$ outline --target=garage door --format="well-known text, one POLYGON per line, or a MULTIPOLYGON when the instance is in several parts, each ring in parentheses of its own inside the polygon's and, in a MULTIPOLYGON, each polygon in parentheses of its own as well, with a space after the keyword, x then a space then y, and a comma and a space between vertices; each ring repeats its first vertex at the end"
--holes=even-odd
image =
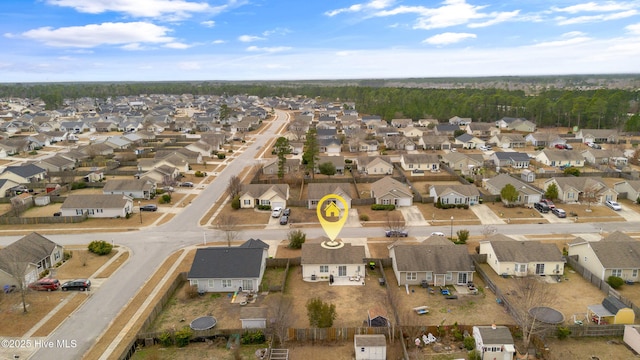
POLYGON ((412 199, 410 198, 400 198, 398 199, 397 200, 397 206, 411 206, 412 204, 412 199))
POLYGON ((271 206, 272 209, 278 207, 284 208, 285 203, 283 202, 273 202, 272 201, 271 206))

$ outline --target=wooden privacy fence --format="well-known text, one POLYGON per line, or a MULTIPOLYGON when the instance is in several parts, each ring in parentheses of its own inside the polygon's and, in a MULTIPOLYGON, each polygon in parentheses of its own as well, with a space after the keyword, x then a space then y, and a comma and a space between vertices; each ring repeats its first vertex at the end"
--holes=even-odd
POLYGON ((392 327, 368 327, 346 328, 304 328, 302 329, 288 328, 288 340, 291 341, 307 342, 324 341, 352 341, 355 335, 366 334, 386 334, 390 340, 397 336, 396 332, 398 328, 392 327))

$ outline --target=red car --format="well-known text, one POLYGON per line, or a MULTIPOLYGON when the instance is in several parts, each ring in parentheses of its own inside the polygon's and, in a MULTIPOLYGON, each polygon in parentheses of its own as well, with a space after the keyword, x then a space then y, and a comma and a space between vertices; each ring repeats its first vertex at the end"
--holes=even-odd
POLYGON ((554 203, 550 200, 546 199, 543 199, 539 202, 546 203, 547 205, 550 209, 554 209, 555 207, 554 203))
POLYGON ((53 291, 57 290, 60 286, 60 284, 59 280, 51 278, 43 278, 33 283, 29 284, 29 288, 33 290, 42 291, 53 291))

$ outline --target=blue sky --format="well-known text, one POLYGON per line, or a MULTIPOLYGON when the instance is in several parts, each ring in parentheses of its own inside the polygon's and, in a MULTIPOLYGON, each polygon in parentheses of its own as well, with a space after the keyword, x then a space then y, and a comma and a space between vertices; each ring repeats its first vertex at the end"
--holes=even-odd
POLYGON ((2 0, 0 15, 3 20, 0 26, 0 82, 207 80, 276 80, 524 75, 603 73, 640 73, 640 1, 589 1, 559 0, 554 2, 535 0, 506 1, 470 0, 422 1, 412 0, 152 0, 2 0))

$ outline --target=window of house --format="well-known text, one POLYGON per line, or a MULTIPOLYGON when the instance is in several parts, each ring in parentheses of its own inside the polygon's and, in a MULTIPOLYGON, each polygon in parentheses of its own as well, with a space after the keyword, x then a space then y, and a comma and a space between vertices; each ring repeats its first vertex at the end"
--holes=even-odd
POLYGON ((244 205, 249 205, 251 204, 251 200, 247 199, 246 199, 243 201, 244 205))
POLYGON ((96 213, 103 213, 103 209, 96 209, 96 213))
POLYGON ((213 288, 214 286, 214 280, 212 279, 208 279, 208 286, 209 288, 213 288))
POLYGON ((621 277, 622 275, 622 269, 612 269, 612 276, 621 277))
POLYGON ((632 272, 632 277, 636 278, 638 275, 638 269, 633 269, 632 272))
POLYGON ((326 273, 330 272, 328 270, 328 265, 320 265, 320 273, 326 273))
POLYGON ((587 261, 587 257, 585 255, 584 260, 585 263, 587 261))
POLYGON ((95 213, 94 209, 88 209, 88 214, 90 215, 94 215, 95 213))
POLYGON ((270 205, 270 200, 260 200, 260 204, 263 205, 270 205))
POLYGON ((408 168, 411 169, 413 168, 413 164, 408 164, 408 168))
POLYGON ((390 200, 388 199, 383 199, 382 202, 383 205, 388 205, 390 204, 390 200))
POLYGON ((223 279, 222 282, 222 287, 225 288, 231 288, 232 286, 232 280, 228 279, 223 279))
POLYGON ((76 215, 81 215, 83 214, 83 210, 81 209, 76 209, 76 215))
POLYGON ((432 279, 432 273, 430 272, 429 271, 426 275, 426 279, 427 281, 431 281, 432 279))
POLYGON ((417 278, 417 273, 413 272, 409 272, 407 273, 406 274, 406 280, 410 281, 411 280, 416 280, 417 278))
POLYGON ((452 279, 452 273, 450 272, 449 271, 446 275, 446 279, 447 281, 451 281, 452 279))

